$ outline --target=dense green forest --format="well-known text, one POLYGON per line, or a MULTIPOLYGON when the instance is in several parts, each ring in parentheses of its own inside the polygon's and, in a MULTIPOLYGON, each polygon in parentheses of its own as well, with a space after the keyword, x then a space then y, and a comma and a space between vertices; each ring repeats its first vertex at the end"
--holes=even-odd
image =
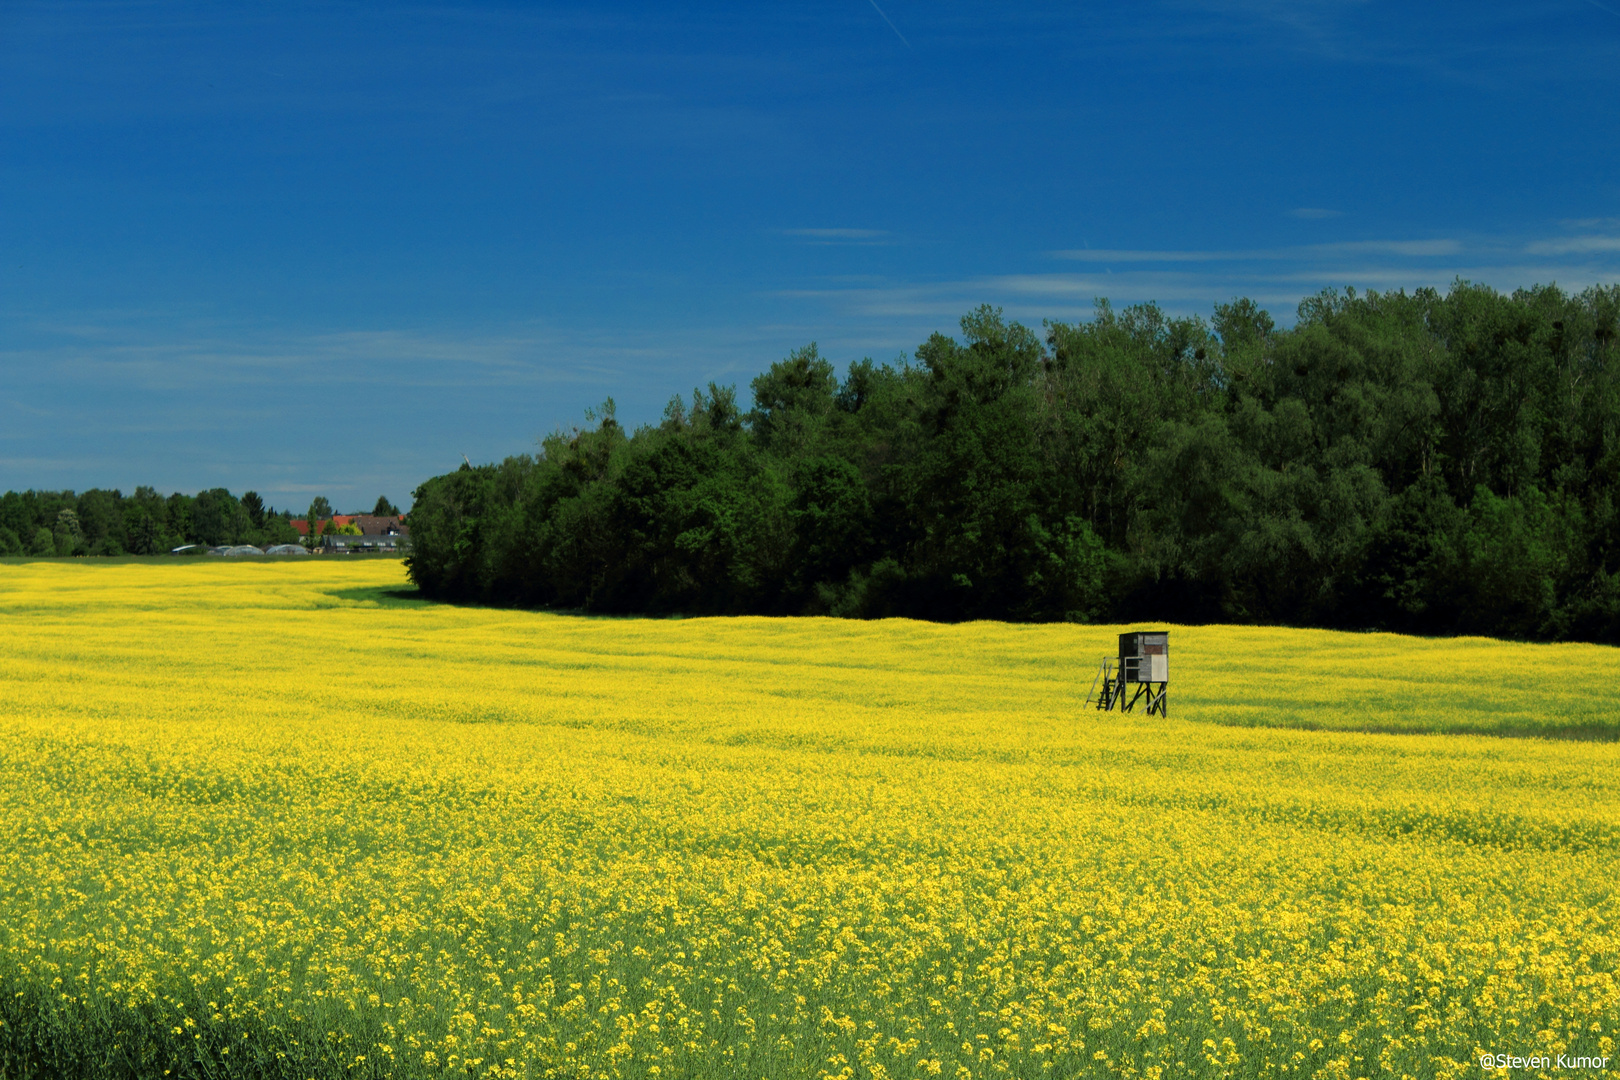
POLYGON ((251 491, 238 498, 222 487, 190 496, 176 493, 165 497, 152 488, 141 486, 129 497, 116 490, 6 492, 0 499, 0 555, 109 555, 162 553, 183 545, 255 544, 259 546, 298 542, 299 536, 290 523, 291 513, 267 507, 259 495, 251 491))
POLYGON ((412 577, 432 597, 613 612, 764 612, 961 619, 1234 621, 1620 642, 1620 287, 1596 287, 1574 296, 1550 285, 1507 294, 1459 282, 1447 294, 1326 292, 1303 300, 1290 330, 1246 299, 1215 307, 1212 320, 1168 317, 1153 304, 1114 310, 1101 301, 1091 322, 1046 324, 1041 334, 984 307, 961 320, 962 340, 936 334, 899 363, 855 362, 841 381, 812 344, 754 379, 751 410, 723 386, 671 401, 662 423, 626 433, 608 404, 587 428, 544 438, 540 453, 436 477, 419 488, 413 510, 412 577))

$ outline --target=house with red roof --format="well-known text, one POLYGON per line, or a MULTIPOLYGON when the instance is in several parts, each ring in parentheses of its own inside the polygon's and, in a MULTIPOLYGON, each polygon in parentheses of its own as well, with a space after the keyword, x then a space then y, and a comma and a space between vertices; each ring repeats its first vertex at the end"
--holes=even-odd
MULTIPOLYGON (((328 519, 318 519, 317 536, 321 534, 328 522, 332 523, 335 528, 340 528, 356 521, 361 515, 335 515, 328 519)), ((295 518, 291 520, 291 524, 300 536, 307 536, 309 532, 309 527, 307 519, 295 518)))
MULTIPOLYGON (((403 515, 360 515, 335 515, 327 519, 318 519, 316 535, 321 538, 321 546, 330 552, 373 552, 386 553, 407 549, 409 545, 409 530, 403 515), (351 525, 359 534, 326 535, 326 528, 329 523, 335 531, 351 525)), ((308 519, 292 519, 291 524, 301 537, 307 537, 309 530, 308 519)))

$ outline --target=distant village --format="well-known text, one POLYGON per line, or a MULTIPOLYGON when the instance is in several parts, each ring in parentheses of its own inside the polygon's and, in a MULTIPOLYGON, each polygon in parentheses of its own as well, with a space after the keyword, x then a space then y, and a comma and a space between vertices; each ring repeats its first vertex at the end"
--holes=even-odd
POLYGON ((204 546, 186 545, 171 549, 171 554, 187 554, 200 547, 207 554, 227 557, 329 554, 399 554, 409 550, 409 528, 403 515, 354 514, 317 519, 312 542, 309 518, 290 518, 288 524, 300 535, 300 542, 275 544, 262 547, 250 544, 204 546))

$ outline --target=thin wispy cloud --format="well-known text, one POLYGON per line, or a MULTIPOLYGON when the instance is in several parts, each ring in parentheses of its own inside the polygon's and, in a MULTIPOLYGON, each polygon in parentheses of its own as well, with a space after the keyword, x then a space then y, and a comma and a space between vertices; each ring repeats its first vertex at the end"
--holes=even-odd
POLYGON ((412 387, 423 389, 540 389, 574 385, 614 385, 649 360, 698 356, 718 343, 711 337, 681 342, 678 335, 654 341, 653 335, 602 335, 566 331, 547 326, 512 326, 505 333, 362 329, 295 335, 256 335, 242 328, 223 333, 217 325, 158 327, 128 323, 91 325, 34 324, 26 329, 33 342, 0 349, 0 361, 37 381, 69 380, 78 385, 117 386, 141 392, 243 387, 324 392, 321 388, 412 387))
POLYGON ((1553 256, 1570 254, 1620 252, 1620 236, 1607 236, 1596 235, 1537 241, 1526 245, 1525 252, 1534 255, 1549 255, 1553 256))
POLYGON ((898 39, 909 49, 912 48, 909 42, 885 12, 877 5, 876 0, 868 0, 872 7, 895 34, 898 39))
POLYGON ((1093 300, 1106 297, 1117 305, 1150 302, 1175 315, 1208 315, 1215 304, 1246 296, 1271 311, 1281 324, 1290 324, 1300 300, 1325 290, 1350 286, 1390 293, 1431 287, 1443 292, 1459 279, 1510 291, 1529 281, 1555 282, 1574 292, 1591 285, 1620 284, 1620 271, 1606 274, 1584 267, 1532 268, 1520 266, 1454 265, 1419 273, 1399 265, 1369 265, 1317 272, 1200 274, 1142 270, 1109 274, 1016 274, 874 288, 785 291, 780 296, 827 307, 847 323, 865 319, 914 344, 933 330, 949 329, 962 314, 985 302, 1002 307, 1010 317, 1037 323, 1042 319, 1083 320, 1094 315, 1093 300))
POLYGON ((1358 241, 1266 249, 1228 250, 1188 250, 1068 249, 1051 252, 1053 257, 1067 260, 1100 263, 1178 263, 1201 262, 1286 261, 1310 260, 1348 254, 1386 254, 1413 257, 1437 257, 1455 255, 1463 250, 1462 245, 1452 238, 1408 241, 1394 240, 1358 241))
POLYGON ((1431 257, 1456 255, 1463 250, 1463 245, 1455 239, 1432 239, 1428 240, 1400 241, 1388 240, 1334 243, 1308 246, 1303 249, 1306 257, 1319 257, 1325 255, 1364 253, 1396 255, 1415 257, 1431 257))
POLYGON ((870 246, 892 243, 891 235, 887 230, 860 228, 835 227, 831 228, 793 228, 780 230, 780 234, 811 245, 870 246))
POLYGON ((809 237, 824 239, 867 239, 888 236, 887 230, 856 228, 793 228, 782 230, 785 235, 809 237))
POLYGON ((1046 254, 1086 265, 1076 272, 1031 271, 926 282, 895 282, 801 290, 784 296, 828 307, 847 319, 936 328, 983 302, 1001 305, 1011 317, 1027 320, 1088 318, 1095 298, 1105 297, 1119 304, 1154 302, 1173 314, 1207 316, 1213 305, 1242 295, 1257 301, 1287 325, 1301 299, 1327 289, 1351 287, 1389 292, 1427 288, 1446 290, 1459 279, 1508 291, 1538 283, 1579 291, 1593 285, 1620 285, 1620 235, 1575 235, 1536 239, 1493 237, 1366 240, 1262 249, 1079 249, 1046 254))
POLYGON ((1307 220, 1321 220, 1337 218, 1344 216, 1342 211, 1331 209, 1315 207, 1301 207, 1286 211, 1287 216, 1307 220))
POLYGON ((582 421, 584 404, 616 397, 622 420, 631 425, 656 419, 670 393, 706 383, 742 384, 788 351, 824 335, 817 324, 601 327, 529 323, 473 327, 331 329, 320 333, 280 333, 261 325, 95 313, 44 322, 0 311, 0 370, 7 370, 9 395, 0 398, 0 473, 11 487, 73 488, 151 483, 170 491, 220 485, 283 497, 298 491, 367 506, 380 490, 400 501, 425 476, 453 469, 464 451, 476 461, 533 451, 535 440, 554 428, 582 421), (380 453, 364 462, 344 460, 340 476, 328 476, 333 423, 343 430, 350 419, 363 425, 380 453), (93 441, 110 449, 97 461, 69 459, 51 451, 93 441))
POLYGON ((1235 251, 1152 250, 1106 249, 1084 248, 1060 250, 1051 253, 1052 257, 1066 260, 1102 263, 1177 262, 1199 262, 1239 260, 1258 257, 1255 253, 1235 251))

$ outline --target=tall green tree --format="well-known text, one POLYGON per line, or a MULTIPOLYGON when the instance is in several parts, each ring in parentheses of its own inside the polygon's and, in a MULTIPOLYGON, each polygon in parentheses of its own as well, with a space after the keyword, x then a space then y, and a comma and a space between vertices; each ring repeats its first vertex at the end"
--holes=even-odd
POLYGON ((332 513, 331 506, 324 496, 317 496, 310 504, 305 519, 307 528, 304 537, 305 545, 311 548, 319 547, 320 542, 320 532, 323 521, 329 522, 332 513))
POLYGON ((81 525, 75 510, 67 506, 58 511, 53 532, 56 554, 64 556, 82 554, 84 550, 84 538, 81 525))
POLYGON ((266 508, 262 498, 258 493, 250 490, 244 493, 240 501, 242 508, 246 513, 253 528, 262 530, 265 526, 266 516, 266 508))

